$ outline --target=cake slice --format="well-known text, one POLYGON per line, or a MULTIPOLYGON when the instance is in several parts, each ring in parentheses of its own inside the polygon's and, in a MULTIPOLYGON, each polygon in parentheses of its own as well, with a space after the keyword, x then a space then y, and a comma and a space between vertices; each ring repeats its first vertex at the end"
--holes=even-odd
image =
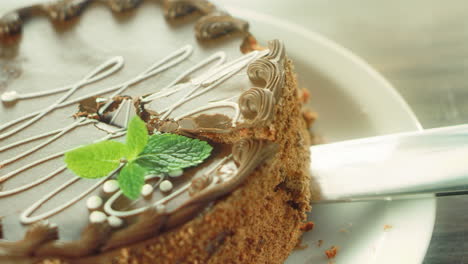
MULTIPOLYGON (((2 100, 0 115, 0 214, 1 218, 0 263, 282 263, 298 242, 310 199, 308 168, 309 160, 309 137, 302 113, 302 98, 295 79, 292 63, 287 57, 284 44, 277 39, 260 46, 249 31, 247 22, 233 17, 206 1, 165 0, 161 3, 118 0, 99 1, 71 0, 35 5, 7 11, 8 6, 0 6, 4 14, 0 21, 0 93, 2 100), (153 139, 169 137, 158 151, 168 157, 185 159, 190 148, 176 149, 180 142, 202 142, 212 149, 206 159, 187 164, 182 169, 160 161, 144 164, 155 169, 145 171, 145 187, 138 186, 136 199, 130 199, 122 180, 125 166, 133 161, 122 159, 113 172, 100 175, 106 165, 86 172, 97 179, 82 178, 79 171, 64 162, 64 154, 100 141, 129 147, 133 120, 144 120, 144 131, 153 139)), ((85 167, 94 162, 90 149, 79 162, 85 167)), ((134 154, 141 158, 149 147, 147 142, 144 150, 134 154)), ((115 149, 103 155, 119 156, 115 149)))

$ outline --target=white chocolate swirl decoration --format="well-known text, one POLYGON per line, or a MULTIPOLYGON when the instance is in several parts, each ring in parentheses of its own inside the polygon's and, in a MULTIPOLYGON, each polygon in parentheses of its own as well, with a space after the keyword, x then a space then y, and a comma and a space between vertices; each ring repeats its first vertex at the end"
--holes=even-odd
POLYGON ((240 96, 239 101, 240 110, 244 118, 248 120, 251 123, 255 123, 262 124, 269 120, 273 116, 275 104, 275 99, 273 93, 269 90, 261 88, 255 87, 245 92, 240 96))
POLYGON ((269 42, 269 48, 270 52, 264 57, 258 59, 249 65, 247 72, 249 77, 252 82, 265 88, 273 92, 275 98, 277 99, 281 96, 282 88, 284 87, 285 79, 284 67, 285 55, 285 49, 283 44, 277 40, 269 42))

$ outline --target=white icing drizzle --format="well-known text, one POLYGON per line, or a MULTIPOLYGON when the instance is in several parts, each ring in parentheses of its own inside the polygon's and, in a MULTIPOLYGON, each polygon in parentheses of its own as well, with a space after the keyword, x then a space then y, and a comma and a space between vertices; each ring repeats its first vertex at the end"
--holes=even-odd
MULTIPOLYGON (((75 122, 68 126, 64 128, 57 134, 48 140, 24 152, 4 161, 0 163, 0 167, 2 167, 34 152, 51 143, 59 138, 68 132, 81 125, 83 125, 91 123, 98 122, 97 120, 91 119, 84 119, 80 118, 75 122)), ((20 141, 12 145, 16 146, 17 145, 23 144, 25 142, 20 141)), ((23 141, 30 141, 30 139, 27 139, 23 141)))
MULTIPOLYGON (((90 93, 75 99, 69 99, 77 90, 81 88, 113 75, 122 68, 124 62, 123 58, 118 56, 110 59, 97 67, 82 79, 71 85, 36 93, 19 94, 14 91, 8 92, 15 97, 6 99, 23 99, 50 95, 65 92, 66 93, 51 105, 42 110, 36 111, 8 122, 0 126, 0 132, 16 124, 16 127, 0 135, 0 140, 8 137, 26 128, 56 109, 76 103, 91 97, 112 92, 111 98, 120 94, 130 87, 144 80, 163 72, 187 59, 193 51, 192 46, 186 45, 153 64, 134 78, 122 83, 90 93)), ((168 85, 159 91, 141 100, 146 103, 155 99, 170 95, 188 86, 192 89, 177 102, 162 112, 162 119, 166 118, 178 107, 186 102, 211 90, 237 73, 255 59, 265 55, 268 51, 254 51, 237 59, 224 64, 227 55, 223 52, 217 52, 184 72, 168 85), (210 64, 214 64, 207 71, 185 83, 179 83, 187 79, 193 73, 210 64)), ((68 126, 24 139, 0 148, 0 152, 43 138, 51 137, 29 150, 1 162, 0 167, 18 160, 46 146, 69 132, 76 127, 92 123, 108 132, 107 136, 96 141, 100 141, 122 136, 126 133, 125 129, 116 129, 112 126, 92 120, 84 120, 80 119, 68 126), (112 129, 105 129, 106 125, 112 129)), ((72 178, 51 192, 45 195, 23 211, 20 216, 21 223, 30 224, 56 214, 82 199, 102 184, 118 170, 99 180, 88 189, 60 205, 39 215, 31 216, 34 212, 52 198, 82 178, 76 177, 72 178)), ((129 217, 140 213, 151 207, 164 208, 166 203, 188 190, 190 184, 189 182, 151 205, 127 211, 119 211, 112 208, 113 203, 123 194, 120 190, 113 194, 104 204, 104 211, 112 217, 129 217)), ((213 108, 229 107, 235 110, 233 125, 237 122, 240 112, 237 104, 228 100, 211 102, 204 106, 177 117, 176 120, 213 108)), ((0 191, 0 197, 11 195, 24 191, 44 182, 66 170, 66 166, 62 166, 54 171, 26 185, 6 191, 0 191)), ((69 150, 65 150, 37 160, 0 177, 0 183, 9 179, 28 169, 61 156, 69 150)), ((164 180, 164 176, 158 175, 151 175, 144 178, 148 180, 159 177, 158 186, 164 180)), ((111 99, 99 110, 104 111, 110 105, 111 99)), ((122 108, 131 115, 129 108, 122 108)), ((217 179, 210 183, 214 185, 217 179)), ((118 221, 114 221, 115 227, 118 221)))
MULTIPOLYGON (((187 45, 172 53, 162 60, 155 63, 142 73, 136 77, 126 82, 85 95, 72 100, 66 101, 56 102, 54 109, 63 107, 80 102, 85 99, 117 90, 122 91, 122 92, 131 86, 160 73, 180 63, 189 57, 193 49, 191 45, 187 45), (165 61, 167 64, 163 65, 165 61)), ((75 86, 67 89, 61 88, 48 91, 44 91, 50 94, 63 91, 69 91, 70 96, 74 92, 77 84, 81 87, 95 82, 113 74, 123 66, 123 57, 114 57, 97 68, 91 73, 101 73, 87 82, 77 82, 75 86)), ((32 119, 26 123, 21 125, 13 130, 0 135, 0 139, 5 138, 28 126, 38 120, 49 112, 47 109, 30 113, 24 116, 8 122, 0 126, 0 131, 26 120, 32 119)))
MULTIPOLYGON (((180 99, 180 100, 169 107, 160 111, 161 116, 160 119, 166 119, 176 108, 190 100, 207 92, 213 89, 226 80, 230 78, 259 56, 259 54, 264 55, 265 52, 252 51, 252 52, 214 69, 203 74, 198 78, 192 79, 190 82, 179 85, 188 85, 193 88, 180 99)), ((217 104, 210 108, 227 106, 235 108, 236 113, 240 112, 238 105, 217 103, 217 104)), ((205 106, 193 111, 195 113, 202 111, 205 106)), ((233 125, 237 122, 238 114, 232 121, 233 125)), ((160 92, 152 95, 156 97, 160 92)), ((186 116, 185 114, 182 118, 186 116)))
POLYGON ((211 63, 215 62, 214 65, 207 71, 211 71, 221 66, 225 62, 226 58, 226 54, 223 52, 217 52, 193 66, 186 71, 181 74, 173 81, 168 85, 162 89, 158 92, 150 95, 142 99, 142 103, 146 103, 159 98, 163 97, 168 96, 182 89, 175 86, 181 81, 188 78, 193 72, 202 68, 211 63))
MULTIPOLYGON (((35 161, 29 164, 23 166, 7 174, 0 177, 0 183, 1 183, 15 176, 19 173, 33 167, 38 165, 49 160, 56 158, 64 154, 66 152, 64 151, 60 152, 59 152, 53 155, 51 155, 35 161)), ((2 197, 2 193, 4 192, 0 192, 0 197, 2 197)))
MULTIPOLYGON (((116 173, 120 168, 120 167, 104 178, 100 180, 90 188, 68 202, 42 214, 34 217, 28 217, 35 211, 53 197, 82 178, 75 177, 65 183, 55 190, 48 194, 47 194, 22 212, 20 219, 21 223, 26 224, 30 224, 49 217, 59 212, 72 205, 83 198, 85 196, 98 187, 107 179, 116 173)), ((66 166, 63 166, 53 172, 29 184, 10 190, 0 192, 0 197, 11 195, 28 189, 33 187, 57 175, 66 169, 66 166)), ((67 150, 44 158, 25 166, 0 178, 0 183, 14 176, 19 172, 46 161, 60 156, 70 150, 67 150)), ((111 134, 104 137, 97 141, 106 140, 110 138, 119 137, 125 134, 127 131, 123 131, 112 135, 111 134)))
POLYGON ((8 103, 16 101, 20 98, 19 94, 15 91, 7 91, 9 92, 4 92, 1 96, 1 100, 4 102, 8 103))
MULTIPOLYGON (((172 67, 186 59, 192 53, 192 47, 187 45, 169 55, 162 60, 155 63, 145 71, 129 81, 95 93, 86 95, 70 102, 64 101, 76 90, 89 84, 96 82, 113 74, 122 67, 124 61, 122 57, 118 56, 111 59, 98 66, 81 80, 77 82, 73 85, 33 94, 36 96, 43 96, 59 92, 68 91, 66 95, 62 97, 51 106, 43 110, 31 113, 27 115, 11 121, 0 126, 0 131, 33 117, 35 117, 13 130, 0 135, 0 139, 15 133, 20 129, 26 128, 40 118, 44 116, 54 109, 74 103, 93 96, 96 94, 101 94, 124 87, 128 87, 172 67)), ((68 126, 61 129, 51 131, 35 136, 21 140, 0 148, 0 152, 44 137, 53 136, 53 137, 31 149, 14 157, 1 162, 0 167, 26 156, 54 141, 76 127, 90 123, 97 122, 96 120, 79 120, 68 126)), ((0 177, 0 183, 5 181, 21 172, 51 159, 57 158, 70 150, 66 150, 41 159, 24 166, 0 177)), ((26 190, 26 185, 7 191, 0 192, 0 197, 17 193, 26 190)), ((56 175, 56 171, 27 185, 30 188, 47 180, 56 175)), ((115 134, 109 135, 99 141, 122 135, 126 132, 121 133, 117 130, 115 134)), ((30 94, 31 98, 34 95, 30 94)))
MULTIPOLYGON (((170 54, 166 57, 152 65, 146 70, 133 79, 125 83, 111 95, 111 98, 120 94, 126 90, 130 86, 150 77, 165 71, 187 59, 193 51, 193 47, 190 45, 186 45, 180 49, 175 52, 170 54)), ((109 107, 112 102, 110 101, 100 108, 99 113, 101 114, 109 107)))
POLYGON ((118 169, 112 172, 107 176, 101 179, 89 188, 77 196, 73 198, 67 202, 55 208, 36 216, 31 217, 30 215, 32 214, 40 207, 53 197, 64 190, 69 186, 73 184, 82 179, 78 177, 74 177, 50 193, 43 197, 26 209, 21 213, 20 218, 21 223, 26 224, 30 224, 49 217, 56 214, 80 200, 102 184, 106 180, 117 172, 120 167, 118 169))
MULTIPOLYGON (((59 108, 61 104, 80 88, 95 82, 109 76, 114 73, 118 70, 123 66, 123 57, 115 57, 100 65, 83 78, 71 86, 72 87, 66 91, 68 92, 51 105, 42 110, 34 113, 36 114, 29 116, 33 118, 28 121, 11 130, 0 135, 0 139, 6 138, 26 128, 49 113, 57 108, 59 108)), ((10 126, 10 122, 0 127, 0 131, 3 131, 5 128, 10 126)), ((23 118, 15 120, 11 123, 14 124, 19 123, 17 122, 23 118)))
MULTIPOLYGON (((11 148, 34 141, 38 139, 44 138, 58 133, 62 131, 65 128, 60 128, 62 129, 59 129, 51 131, 24 139, 5 146, 4 147, 0 147, 0 152, 2 152, 11 148)), ((79 123, 82 124, 84 123, 79 123)))
MULTIPOLYGON (((118 217, 128 217, 136 215, 141 213, 151 207, 158 207, 164 204, 173 199, 184 192, 189 188, 190 184, 189 183, 182 186, 182 187, 161 199, 155 202, 151 205, 145 206, 131 210, 127 211, 119 211, 112 208, 113 203, 123 194, 121 190, 116 193, 107 200, 104 205, 104 210, 107 214, 118 217)), ((159 182, 155 186, 160 185, 164 178, 159 177, 162 177, 158 175, 150 175, 145 177, 145 181, 156 178, 160 178, 159 182)))
MULTIPOLYGON (((8 196, 26 190, 39 184, 55 176, 59 173, 66 169, 65 164, 55 171, 45 176, 38 179, 27 185, 25 185, 6 191, 0 191, 0 197, 8 196)), ((21 172, 42 163, 47 161, 61 156, 73 149, 70 149, 65 151, 59 152, 41 159, 35 161, 0 177, 0 183, 1 183, 15 176, 21 172)), ((125 135, 126 131, 122 131, 115 134, 110 134, 96 141, 101 141, 125 135)))
POLYGON ((9 190, 0 192, 0 198, 3 197, 12 195, 23 191, 33 187, 42 183, 57 175, 66 169, 66 165, 62 166, 56 170, 28 184, 9 190))

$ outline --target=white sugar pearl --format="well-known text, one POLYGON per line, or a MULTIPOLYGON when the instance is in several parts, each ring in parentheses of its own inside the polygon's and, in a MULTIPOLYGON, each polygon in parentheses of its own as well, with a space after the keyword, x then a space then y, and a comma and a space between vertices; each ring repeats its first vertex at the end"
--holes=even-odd
POLYGON ((1 96, 1 100, 4 102, 13 102, 17 100, 18 100, 19 96, 17 92, 15 91, 6 91, 8 92, 4 92, 1 96))
POLYGON ((146 184, 142 187, 141 194, 146 197, 147 196, 151 195, 152 194, 154 190, 153 186, 149 184, 146 184))
POLYGON ((107 219, 108 222, 111 227, 117 228, 122 226, 123 225, 123 221, 122 219, 115 216, 109 216, 107 219))
POLYGON ((162 192, 168 192, 172 190, 173 186, 171 182, 167 180, 165 180, 161 182, 159 187, 162 192))
POLYGON ((99 208, 103 203, 103 201, 101 197, 97 196, 92 196, 88 198, 86 203, 88 208, 88 209, 93 210, 99 208))
POLYGON ((89 221, 92 223, 102 223, 106 221, 107 219, 107 215, 100 211, 93 211, 89 216, 89 221))
POLYGON ((169 172, 168 175, 171 177, 178 177, 182 175, 183 174, 183 170, 181 169, 177 169, 179 170, 174 170, 169 172))
POLYGON ((118 182, 115 180, 107 180, 103 185, 103 189, 105 193, 112 193, 116 192, 119 188, 118 182))

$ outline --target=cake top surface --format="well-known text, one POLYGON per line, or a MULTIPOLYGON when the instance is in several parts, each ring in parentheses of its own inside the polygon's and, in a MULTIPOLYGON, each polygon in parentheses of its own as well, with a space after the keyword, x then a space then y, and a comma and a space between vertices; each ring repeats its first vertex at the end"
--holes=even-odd
POLYGON ((280 98, 283 81, 284 48, 278 41, 272 42, 268 49, 251 48, 256 45, 245 21, 234 18, 206 1, 165 0, 160 3, 134 0, 110 0, 106 1, 70 0, 29 6, 12 11, 6 3, 0 7, 3 16, 0 20, 0 93, 2 100, 0 115, 0 199, 2 235, 5 242, 0 242, 1 255, 48 255, 81 256, 90 252, 73 252, 72 244, 89 237, 111 234, 109 239, 88 247, 116 248, 126 242, 121 237, 134 242, 148 237, 131 231, 131 227, 155 224, 162 231, 177 226, 202 211, 214 200, 232 191, 260 164, 274 153, 274 145, 259 138, 247 139, 237 136, 241 130, 268 126, 273 117, 274 107, 280 98), (113 179, 118 176, 118 171, 98 180, 82 179, 66 168, 62 154, 79 146, 110 139, 123 142, 129 122, 135 115, 145 120, 150 133, 170 132, 206 141, 214 148, 209 158, 199 165, 187 169, 147 175, 142 197, 133 201, 122 196, 113 179), (39 241, 46 246, 30 246, 18 253, 8 245, 25 245, 26 241, 39 241))

